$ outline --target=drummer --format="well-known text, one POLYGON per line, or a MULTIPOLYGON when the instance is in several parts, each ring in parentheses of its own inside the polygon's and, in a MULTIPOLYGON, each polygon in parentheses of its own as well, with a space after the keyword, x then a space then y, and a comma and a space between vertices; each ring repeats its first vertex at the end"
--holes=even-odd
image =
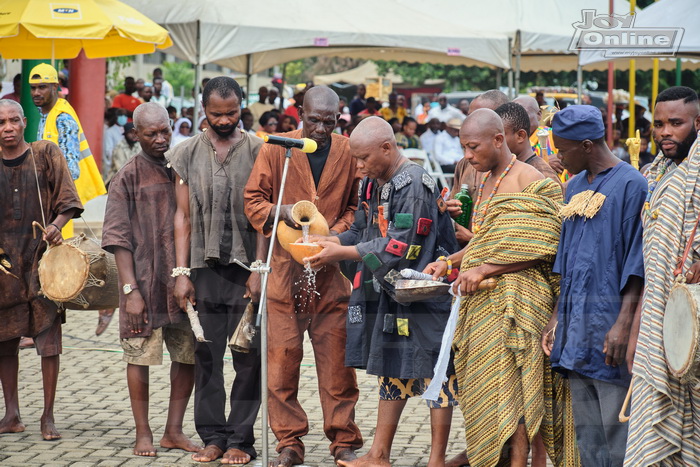
POLYGON ((604 138, 605 129, 601 112, 593 106, 573 105, 557 113, 553 120, 554 141, 562 164, 569 173, 579 174, 569 182, 565 199, 566 205, 561 212, 563 219, 561 238, 553 270, 561 276, 561 289, 558 305, 542 335, 543 351, 550 356, 552 367, 569 378, 574 421, 583 466, 623 464, 628 424, 618 422, 618 414, 627 393, 630 382, 630 374, 625 359, 634 314, 642 292, 644 272, 642 257, 642 223, 640 215, 647 193, 647 183, 637 169, 619 159, 609 150, 604 138), (592 205, 601 206, 593 211, 592 205))
POLYGON ((173 295, 175 280, 170 274, 175 264, 173 220, 176 206, 173 172, 163 155, 169 148, 171 133, 168 115, 163 107, 155 103, 143 103, 133 113, 134 125, 142 151, 129 160, 111 181, 107 203, 102 242, 103 248, 115 254, 120 284, 120 336, 127 368, 127 381, 136 428, 135 456, 156 456, 152 432, 148 422, 149 380, 149 366, 162 364, 164 342, 172 359, 170 402, 165 430, 159 444, 164 448, 175 448, 196 453, 201 448, 184 435, 182 429, 184 414, 194 386, 194 336, 186 315, 180 308, 173 295))
POLYGON ((2 158, 0 182, 0 246, 4 251, 3 264, 4 271, 0 270, 0 341, 0 382, 5 400, 5 415, 0 422, 0 434, 22 432, 26 429, 20 417, 18 395, 18 350, 21 335, 34 337, 37 353, 42 357, 42 373, 44 389, 44 410, 41 417, 41 435, 46 440, 58 440, 61 436, 55 425, 53 412, 62 348, 61 324, 66 315, 59 313, 55 304, 39 294, 38 263, 48 244, 57 245, 62 242, 61 228, 72 218, 79 217, 83 209, 65 159, 58 146, 50 141, 39 141, 29 144, 24 139, 26 120, 21 106, 15 101, 2 99, 0 103, 0 154, 2 158), (32 221, 38 221, 46 228, 43 237, 33 238, 32 221))
MULTIPOLYGON (((392 441, 403 409, 409 397, 420 396, 432 378, 450 308, 450 297, 402 305, 395 300, 394 283, 401 278, 399 269, 408 268, 420 271, 438 255, 447 256, 458 248, 446 205, 437 190, 435 181, 420 167, 401 156, 391 126, 380 117, 369 117, 358 124, 350 139, 350 148, 358 169, 365 177, 360 186, 360 206, 355 215, 355 222, 351 229, 335 237, 327 237, 319 242, 325 249, 309 259, 314 269, 343 260, 359 261, 353 280, 353 289, 348 309, 347 328, 346 365, 366 369, 367 373, 379 376, 379 405, 376 436, 369 452, 355 461, 337 461, 340 466, 369 465, 388 465, 392 441)), ((432 443, 429 465, 443 465, 457 389, 453 369, 450 378, 443 385, 439 401, 430 401, 432 443)))

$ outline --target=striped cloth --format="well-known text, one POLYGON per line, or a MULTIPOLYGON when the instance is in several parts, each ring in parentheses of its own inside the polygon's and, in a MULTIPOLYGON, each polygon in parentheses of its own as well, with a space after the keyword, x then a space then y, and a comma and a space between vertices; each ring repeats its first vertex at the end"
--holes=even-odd
MULTIPOLYGON (((651 210, 658 218, 643 212, 644 230, 644 257, 646 284, 643 300, 640 330, 634 363, 632 403, 625 465, 636 467, 654 465, 665 466, 700 465, 700 389, 682 383, 667 371, 662 338, 662 325, 666 302, 674 279, 673 272, 686 244, 700 208, 700 146, 697 140, 686 159, 674 170, 661 179, 650 200, 651 210)), ((683 272, 687 271, 690 265, 700 259, 700 236, 696 236, 692 253, 685 262, 683 272)), ((649 169, 648 179, 653 181, 668 159, 660 155, 649 169)))
POLYGON ((508 264, 537 260, 543 261, 539 266, 497 277, 498 283, 496 289, 464 297, 454 339, 456 372, 458 377, 458 396, 465 422, 468 459, 471 466, 493 466, 497 464, 503 446, 516 430, 522 417, 530 440, 540 431, 551 460, 558 466, 576 466, 580 463, 576 443, 567 381, 553 371, 540 346, 542 329, 549 322, 558 290, 558 278, 551 271, 558 244, 561 224, 558 214, 562 202, 561 188, 556 182, 546 179, 531 183, 522 193, 497 195, 492 200, 482 227, 469 244, 462 266, 463 272, 485 263, 508 264))

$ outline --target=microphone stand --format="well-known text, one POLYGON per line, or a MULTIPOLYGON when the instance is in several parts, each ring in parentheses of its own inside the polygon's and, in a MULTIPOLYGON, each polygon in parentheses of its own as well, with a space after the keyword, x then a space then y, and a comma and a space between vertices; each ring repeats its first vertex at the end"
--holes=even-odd
POLYGON ((268 359, 267 348, 268 344, 267 327, 267 288, 270 271, 270 267, 285 188, 289 164, 292 154, 291 147, 286 147, 285 160, 272 230, 266 261, 264 264, 259 260, 252 263, 249 267, 237 260, 233 261, 248 271, 261 274, 261 294, 256 323, 260 327, 261 347, 261 406, 262 434, 261 438, 262 446, 262 467, 268 466, 268 375, 267 371, 268 365, 268 359))

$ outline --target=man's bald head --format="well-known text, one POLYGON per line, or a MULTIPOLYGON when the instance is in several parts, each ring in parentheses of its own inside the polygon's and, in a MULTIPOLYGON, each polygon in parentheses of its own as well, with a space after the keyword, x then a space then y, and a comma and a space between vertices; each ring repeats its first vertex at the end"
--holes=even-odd
POLYGON ((490 137, 504 133, 503 121, 496 112, 490 109, 481 108, 470 113, 463 123, 460 134, 475 135, 490 137))
POLYGON ((486 172, 494 169, 505 152, 510 153, 505 142, 505 133, 502 119, 492 109, 478 109, 469 113, 460 130, 460 143, 464 149, 464 157, 477 171, 486 172))
POLYGON ((532 134, 539 125, 540 120, 542 111, 537 101, 534 97, 528 96, 519 96, 513 100, 513 102, 520 105, 525 109, 528 114, 530 121, 530 130, 529 134, 532 134))
POLYGON ((393 175, 392 171, 402 157, 397 146, 392 126, 386 121, 379 117, 368 117, 359 122, 350 137, 350 148, 352 156, 356 159, 357 169, 364 176, 375 179, 386 181, 393 175))
POLYGON ((476 97, 470 104, 469 109, 469 114, 479 109, 489 109, 493 110, 508 102, 508 96, 499 90, 489 90, 476 97))
POLYGON ((306 92, 304 96, 303 107, 304 111, 308 112, 310 108, 319 109, 332 109, 336 111, 338 110, 339 102, 339 97, 333 90, 326 86, 315 86, 306 92))
POLYGON ((133 112, 134 126, 141 148, 145 154, 155 158, 162 158, 169 148, 172 134, 169 117, 166 109, 153 101, 139 105, 133 112))
POLYGON ((373 145, 380 146, 386 142, 396 146, 395 138, 392 126, 382 118, 373 116, 364 119, 360 121, 351 135, 350 140, 351 147, 354 145, 373 145))
POLYGON ((133 119, 134 127, 138 130, 149 124, 160 124, 165 122, 169 124, 169 117, 166 109, 162 106, 154 102, 148 102, 139 105, 133 112, 133 119))
POLYGON ((302 107, 298 110, 303 123, 302 133, 303 137, 313 139, 317 143, 319 150, 324 149, 329 145, 339 117, 339 97, 333 90, 325 86, 315 86, 307 91, 304 96, 302 107))

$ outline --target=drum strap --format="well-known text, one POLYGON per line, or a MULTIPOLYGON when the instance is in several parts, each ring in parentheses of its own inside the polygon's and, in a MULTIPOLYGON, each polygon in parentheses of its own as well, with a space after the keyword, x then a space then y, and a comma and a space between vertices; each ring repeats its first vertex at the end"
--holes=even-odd
POLYGON ((700 222, 700 215, 698 217, 689 238, 682 257, 680 258, 676 268, 674 271, 674 276, 679 276, 682 272, 682 268, 687 258, 694 241, 695 236, 698 225, 700 222))
MULTIPOLYGON (((34 154, 33 149, 30 144, 30 152, 33 164, 35 177, 38 196, 39 202, 42 218, 42 225, 45 234, 46 225, 47 226, 45 217, 43 204, 38 176, 38 172, 34 154)), ((47 240, 47 247, 51 247, 50 246, 47 240)))

